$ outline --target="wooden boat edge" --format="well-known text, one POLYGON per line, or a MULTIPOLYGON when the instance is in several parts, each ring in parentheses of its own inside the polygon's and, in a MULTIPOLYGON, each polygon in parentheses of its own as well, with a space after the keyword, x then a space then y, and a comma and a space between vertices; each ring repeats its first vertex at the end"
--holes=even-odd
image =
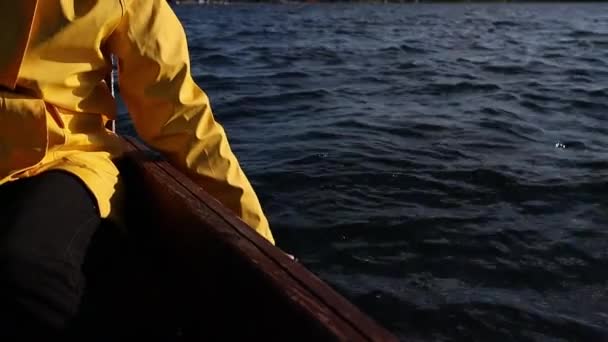
POLYGON ((161 158, 151 158, 146 147, 133 137, 122 136, 126 149, 126 159, 155 184, 164 187, 163 191, 170 191, 174 199, 180 201, 185 210, 190 211, 201 224, 212 229, 212 233, 229 246, 230 250, 256 270, 272 289, 296 310, 301 312, 310 319, 318 322, 327 332, 338 340, 350 340, 397 341, 396 337, 369 317, 302 265, 289 259, 279 248, 271 244, 254 231, 185 175, 161 158))

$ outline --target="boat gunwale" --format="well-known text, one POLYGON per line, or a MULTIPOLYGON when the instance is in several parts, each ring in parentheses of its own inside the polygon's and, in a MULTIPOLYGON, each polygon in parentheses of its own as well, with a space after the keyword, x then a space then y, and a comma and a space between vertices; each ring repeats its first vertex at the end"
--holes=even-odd
POLYGON ((155 183, 163 186, 175 196, 181 197, 186 210, 192 212, 201 225, 211 229, 213 235, 217 237, 250 266, 294 309, 306 315, 312 321, 316 321, 326 330, 338 340, 361 341, 397 341, 397 338, 324 282, 301 264, 292 260, 278 247, 272 244, 248 226, 233 213, 192 180, 160 156, 150 157, 150 150, 135 137, 122 136, 126 149, 125 157, 145 174, 152 177, 155 183))

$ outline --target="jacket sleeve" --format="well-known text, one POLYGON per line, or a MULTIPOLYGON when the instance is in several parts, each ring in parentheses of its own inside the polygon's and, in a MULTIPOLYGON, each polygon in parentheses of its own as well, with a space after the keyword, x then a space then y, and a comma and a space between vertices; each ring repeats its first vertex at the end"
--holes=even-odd
POLYGON ((183 27, 166 0, 121 0, 123 7, 123 20, 108 40, 109 51, 118 58, 118 72, 121 95, 131 116, 135 129, 142 140, 151 147, 160 152, 174 165, 186 173, 206 190, 265 238, 274 244, 273 237, 257 196, 232 151, 223 128, 214 118, 208 98, 194 81, 191 75, 188 45, 183 27))

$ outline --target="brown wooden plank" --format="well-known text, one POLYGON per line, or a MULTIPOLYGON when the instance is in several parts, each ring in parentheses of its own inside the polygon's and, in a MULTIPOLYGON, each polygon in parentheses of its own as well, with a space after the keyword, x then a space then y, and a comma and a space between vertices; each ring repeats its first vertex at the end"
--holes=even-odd
MULTIPOLYGON (((324 329, 337 340, 360 341, 366 340, 379 341, 397 341, 396 337, 375 322, 302 265, 291 260, 277 247, 272 245, 249 227, 236 216, 186 176, 162 159, 141 158, 147 148, 132 137, 124 137, 131 160, 148 177, 148 181, 162 188, 168 204, 191 213, 176 230, 192 240, 188 243, 196 244, 196 240, 212 235, 242 262, 246 263, 274 292, 284 303, 307 320, 316 322, 318 329, 324 329)), ((193 257, 197 258, 197 248, 192 247, 193 257)))

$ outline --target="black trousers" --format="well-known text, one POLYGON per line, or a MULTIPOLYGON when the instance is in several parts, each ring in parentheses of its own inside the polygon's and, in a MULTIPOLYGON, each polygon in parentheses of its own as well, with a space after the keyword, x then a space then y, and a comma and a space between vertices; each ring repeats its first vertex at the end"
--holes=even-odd
POLYGON ((92 238, 100 225, 101 221, 94 197, 77 177, 63 171, 51 171, 30 178, 16 181, 0 186, 0 341, 23 340, 33 337, 50 337, 62 332, 70 325, 78 310, 83 294, 85 283, 82 266, 92 238))

